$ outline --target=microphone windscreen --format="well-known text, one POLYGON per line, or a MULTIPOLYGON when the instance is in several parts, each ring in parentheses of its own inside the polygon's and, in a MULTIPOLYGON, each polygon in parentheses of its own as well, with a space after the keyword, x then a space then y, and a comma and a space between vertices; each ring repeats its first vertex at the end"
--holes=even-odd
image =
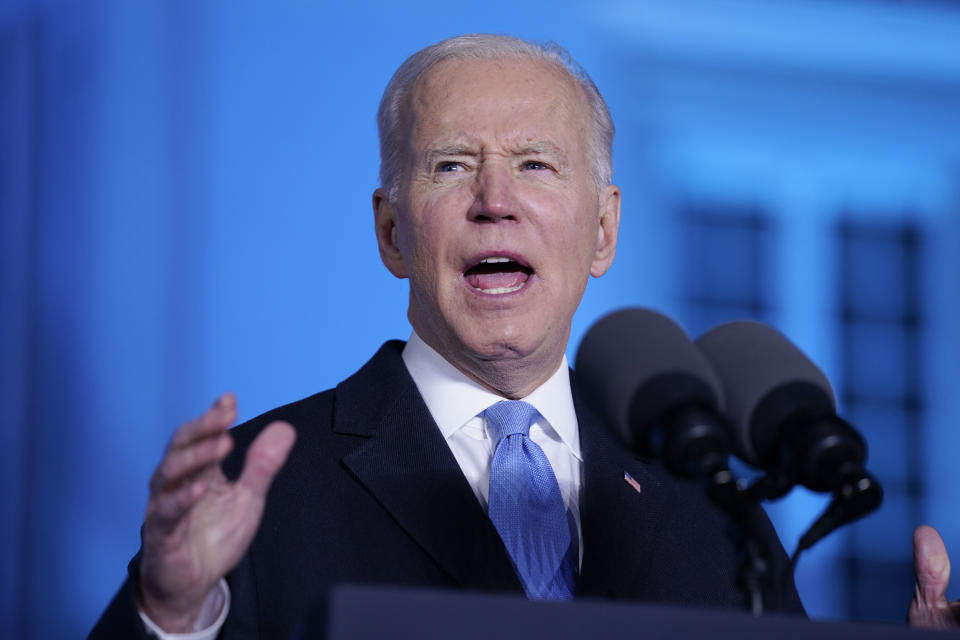
POLYGON ((737 321, 718 326, 701 336, 696 343, 712 364, 722 381, 727 416, 734 431, 735 451, 740 458, 764 468, 776 453, 773 449, 777 438, 777 430, 786 418, 798 411, 819 415, 835 413, 834 393, 826 376, 807 356, 782 334, 769 326, 753 321, 737 321))
POLYGON ((575 362, 576 379, 588 400, 615 429, 626 442, 636 449, 643 449, 645 430, 671 410, 680 406, 698 405, 719 411, 722 397, 720 381, 707 360, 682 329, 666 316, 648 309, 628 308, 611 313, 597 321, 588 331, 579 347, 575 362))

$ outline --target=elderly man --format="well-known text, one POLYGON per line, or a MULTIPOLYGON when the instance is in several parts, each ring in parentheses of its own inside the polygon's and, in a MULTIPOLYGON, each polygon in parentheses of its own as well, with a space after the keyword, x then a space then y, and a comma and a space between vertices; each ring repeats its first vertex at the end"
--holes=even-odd
MULTIPOLYGON (((605 103, 590 78, 561 50, 500 36, 465 36, 447 40, 414 54, 395 73, 380 104, 381 186, 372 195, 380 257, 393 276, 409 279, 410 341, 386 343, 361 370, 333 389, 268 413, 227 433, 237 414, 233 397, 225 394, 202 416, 178 429, 151 481, 141 552, 131 565, 131 575, 92 634, 175 636, 285 638, 333 584, 343 581, 517 591, 534 598, 567 599, 577 594, 739 607, 746 601, 734 583, 739 557, 724 520, 695 486, 678 482, 656 465, 633 457, 578 398, 564 355, 573 316, 589 278, 603 276, 615 258, 621 191, 610 182, 613 127, 605 103)), ((787 611, 803 612, 792 584, 769 598, 787 611)), ((765 533, 778 574, 785 565, 782 550, 770 527, 765 533)))

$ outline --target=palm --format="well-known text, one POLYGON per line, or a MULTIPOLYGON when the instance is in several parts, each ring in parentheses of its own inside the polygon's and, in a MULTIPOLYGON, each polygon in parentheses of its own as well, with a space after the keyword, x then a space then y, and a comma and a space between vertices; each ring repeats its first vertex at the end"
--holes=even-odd
POLYGON ((148 537, 149 526, 144 531, 145 563, 154 556, 164 557, 165 561, 157 567, 157 581, 166 585, 169 590, 187 594, 195 584, 205 593, 204 585, 211 585, 236 565, 256 531, 263 508, 263 500, 239 485, 228 483, 218 469, 219 478, 210 482, 204 494, 177 525, 168 532, 161 530, 148 537))
POLYGON ((220 469, 220 463, 233 446, 227 429, 237 415, 232 396, 224 396, 201 418, 185 425, 175 434, 167 451, 151 482, 151 495, 144 524, 140 590, 143 606, 154 621, 171 630, 181 628, 196 616, 206 596, 220 579, 235 566, 246 551, 259 525, 269 484, 285 460, 295 438, 293 428, 285 423, 272 423, 255 439, 247 452, 243 471, 237 482, 228 482, 220 469))

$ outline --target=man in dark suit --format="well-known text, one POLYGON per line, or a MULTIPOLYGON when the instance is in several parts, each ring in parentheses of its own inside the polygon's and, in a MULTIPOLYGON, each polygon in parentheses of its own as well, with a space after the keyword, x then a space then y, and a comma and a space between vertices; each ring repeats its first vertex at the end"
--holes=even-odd
MULTIPOLYGON (((201 637, 277 638, 289 634, 332 584, 348 581, 526 592, 531 597, 607 596, 735 607, 746 603, 736 584, 737 550, 725 520, 696 487, 675 480, 654 463, 637 459, 615 440, 579 396, 564 357, 572 319, 590 275, 602 277, 615 257, 621 191, 611 183, 612 123, 604 101, 587 75, 560 50, 497 36, 466 36, 441 42, 408 58, 391 80, 380 106, 381 186, 372 196, 380 258, 393 276, 410 279, 409 318, 414 330, 409 343, 388 343, 359 371, 336 388, 269 413, 227 433, 236 416, 235 399, 225 394, 202 417, 179 428, 152 479, 141 553, 131 565, 131 575, 92 635, 199 632, 201 637), (501 448, 513 442, 544 481, 543 501, 560 507, 562 526, 534 546, 562 545, 549 591, 541 591, 497 512, 503 502, 501 448), (524 400, 531 413, 525 431, 498 436, 494 406, 505 400, 524 400)), ((768 604, 789 611, 803 612, 794 589, 777 581, 768 604)), ((782 549, 768 525, 764 535, 775 552, 775 574, 784 567, 782 549)))

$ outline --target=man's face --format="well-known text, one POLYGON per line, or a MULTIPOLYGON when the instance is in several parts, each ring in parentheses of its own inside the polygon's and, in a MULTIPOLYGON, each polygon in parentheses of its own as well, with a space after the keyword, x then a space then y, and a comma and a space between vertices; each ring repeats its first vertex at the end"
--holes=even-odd
POLYGON ((619 190, 611 186, 598 194, 587 151, 589 118, 583 90, 557 65, 544 61, 513 57, 501 60, 450 60, 437 65, 421 78, 412 92, 405 169, 395 203, 389 202, 383 189, 373 195, 382 260, 396 277, 410 277, 409 319, 419 335, 458 368, 493 389, 511 397, 522 397, 548 378, 560 363, 569 335, 571 321, 589 277, 605 274, 614 256, 619 215, 619 190))

